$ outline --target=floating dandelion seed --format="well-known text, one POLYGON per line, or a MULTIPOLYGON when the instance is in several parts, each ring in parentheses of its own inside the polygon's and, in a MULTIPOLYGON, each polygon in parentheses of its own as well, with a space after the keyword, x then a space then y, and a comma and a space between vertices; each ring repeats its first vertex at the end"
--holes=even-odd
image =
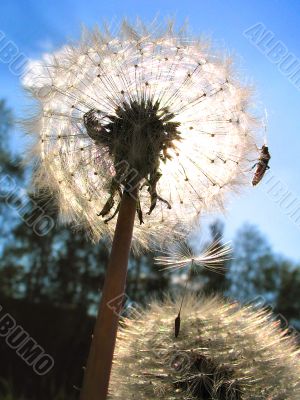
POLYGON ((249 88, 243 86, 237 81, 231 66, 231 59, 212 51, 207 42, 192 40, 181 34, 174 33, 171 26, 163 33, 155 35, 140 26, 135 30, 125 22, 116 37, 108 32, 88 32, 76 46, 68 45, 53 54, 47 54, 42 61, 32 61, 23 80, 25 86, 38 102, 41 112, 27 124, 27 129, 38 138, 32 154, 38 161, 34 181, 36 187, 48 188, 56 196, 62 220, 84 229, 97 241, 103 234, 112 238, 115 227, 115 218, 123 191, 129 191, 138 186, 137 218, 133 235, 133 246, 148 246, 154 241, 168 239, 184 227, 190 231, 191 225, 201 213, 222 208, 226 193, 236 190, 245 182, 245 174, 255 147, 253 133, 256 121, 249 111, 251 104, 249 88))
POLYGON ((173 315, 179 304, 168 301, 162 304, 153 303, 149 309, 134 320, 127 319, 119 333, 110 389, 112 400, 156 400, 195 400, 223 400, 228 399, 232 400, 273 399, 298 400, 300 396, 300 360, 295 338, 287 336, 286 332, 280 330, 278 321, 274 321, 267 311, 254 309, 249 306, 242 307, 235 303, 230 303, 218 298, 199 298, 188 296, 185 306, 185 318, 180 337, 174 340, 173 329, 173 315))
POLYGON ((195 267, 200 267, 215 271, 216 272, 221 272, 224 268, 222 264, 230 259, 231 248, 229 243, 221 244, 221 240, 216 240, 204 249, 200 254, 196 255, 185 242, 176 242, 170 251, 165 251, 166 256, 159 256, 155 258, 155 263, 164 266, 164 270, 180 270, 191 266, 195 269, 195 267))
POLYGON ((188 268, 189 270, 178 314, 175 320, 175 338, 179 336, 181 324, 181 313, 187 290, 187 286, 194 270, 198 267, 202 267, 215 272, 222 273, 224 269, 223 263, 230 259, 231 248, 228 243, 221 244, 221 238, 213 242, 202 251, 200 255, 195 255, 186 242, 175 242, 173 248, 169 252, 165 252, 169 255, 157 257, 154 259, 156 264, 163 265, 165 266, 164 270, 178 270, 188 268))

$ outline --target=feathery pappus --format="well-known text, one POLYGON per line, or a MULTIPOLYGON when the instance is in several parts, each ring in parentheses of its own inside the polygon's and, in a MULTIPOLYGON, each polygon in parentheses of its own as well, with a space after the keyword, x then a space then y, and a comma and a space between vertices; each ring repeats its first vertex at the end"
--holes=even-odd
POLYGON ((39 111, 26 124, 26 129, 36 140, 28 161, 36 160, 33 184, 38 188, 49 190, 56 198, 62 220, 87 231, 95 241, 104 235, 112 238, 123 191, 131 192, 138 187, 137 215, 133 237, 134 246, 149 246, 158 239, 162 241, 180 232, 188 230, 203 212, 222 209, 226 195, 247 183, 245 171, 255 147, 254 133, 257 127, 257 120, 250 111, 252 104, 249 88, 239 83, 230 58, 212 49, 206 41, 194 39, 182 31, 176 31, 171 24, 163 30, 151 31, 141 23, 132 26, 124 21, 115 35, 107 29, 85 32, 78 43, 67 45, 52 54, 46 54, 41 61, 31 61, 23 78, 24 86, 36 101, 39 111))
POLYGON ((162 303, 155 302, 133 319, 125 319, 118 336, 110 390, 112 400, 211 400, 234 400, 273 399, 298 400, 300 396, 300 353, 295 337, 280 329, 280 323, 266 310, 245 306, 216 297, 198 297, 189 294, 184 306, 185 317, 180 336, 175 339, 173 333, 173 316, 181 299, 174 301, 167 299, 162 303))
POLYGON ((212 270, 215 272, 219 272, 223 270, 222 264, 230 259, 230 255, 232 251, 231 247, 229 243, 222 244, 220 240, 215 240, 206 247, 197 256, 185 242, 175 242, 174 246, 169 250, 164 251, 165 255, 154 257, 155 264, 162 265, 164 270, 179 270, 184 269, 190 266, 196 270, 196 267, 200 267, 212 270))
POLYGON ((221 239, 217 239, 205 248, 200 254, 196 255, 193 252, 186 242, 176 242, 170 251, 165 251, 166 255, 157 257, 154 260, 156 264, 163 265, 165 270, 179 270, 188 268, 189 270, 178 314, 175 320, 175 338, 179 336, 181 325, 181 313, 187 290, 188 283, 191 278, 193 271, 197 271, 197 267, 201 267, 221 274, 224 270, 224 263, 229 260, 232 250, 229 243, 222 244, 221 239))

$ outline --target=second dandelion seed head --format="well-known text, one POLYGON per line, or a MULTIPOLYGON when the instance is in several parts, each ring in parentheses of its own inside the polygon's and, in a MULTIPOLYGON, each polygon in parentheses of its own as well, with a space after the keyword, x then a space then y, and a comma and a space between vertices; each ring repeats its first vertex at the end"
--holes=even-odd
POLYGON ((183 311, 185 316, 180 337, 174 338, 173 332, 173 318, 181 301, 180 297, 174 302, 167 299, 162 303, 153 302, 147 310, 136 318, 125 320, 118 339, 110 389, 114 400, 132 399, 137 400, 209 400, 213 399, 217 400, 232 399, 230 400, 278 399, 298 400, 300 395, 300 372, 299 351, 296 346, 296 338, 279 329, 279 325, 266 310, 260 310, 250 306, 244 306, 219 298, 203 297, 199 298, 190 294, 186 300, 183 311))

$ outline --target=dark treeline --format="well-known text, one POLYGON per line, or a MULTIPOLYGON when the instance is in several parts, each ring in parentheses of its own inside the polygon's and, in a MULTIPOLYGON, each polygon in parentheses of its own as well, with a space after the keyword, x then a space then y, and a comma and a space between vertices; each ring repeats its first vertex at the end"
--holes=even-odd
MULTIPOLYGON (((27 193, 25 183, 28 172, 22 168, 17 155, 13 156, 9 148, 12 120, 11 112, 2 100, 0 104, 0 158, 1 162, 0 179, 0 230, 1 234, 0 249, 0 296, 1 316, 8 312, 16 321, 55 361, 54 368, 45 376, 38 375, 6 344, 4 336, 0 337, 0 400, 50 400, 76 399, 91 338, 95 311, 100 298, 108 258, 109 246, 103 241, 95 245, 89 242, 82 232, 73 232, 68 228, 57 224, 45 235, 41 235, 40 227, 33 224, 43 209, 56 221, 56 211, 51 202, 43 203, 38 197, 27 193)), ((265 238, 254 226, 245 225, 240 230, 234 243, 233 260, 226 262, 222 275, 202 269, 195 278, 201 291, 210 294, 219 292, 242 301, 252 301, 271 308, 279 315, 283 324, 290 324, 296 328, 300 328, 299 296, 300 268, 280 255, 275 254, 265 238)), ((172 274, 161 271, 153 262, 154 253, 147 253, 131 258, 128 276, 127 304, 134 302, 143 305, 153 296, 160 297, 172 287, 172 274)), ((224 227, 219 220, 211 225, 211 239, 222 239, 224 227)))

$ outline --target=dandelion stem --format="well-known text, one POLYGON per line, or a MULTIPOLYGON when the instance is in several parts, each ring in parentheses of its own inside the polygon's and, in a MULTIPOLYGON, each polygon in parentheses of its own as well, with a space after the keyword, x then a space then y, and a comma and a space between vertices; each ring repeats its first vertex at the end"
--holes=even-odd
POLYGON ((122 308, 125 291, 128 262, 131 244, 136 208, 136 204, 137 190, 130 193, 124 192, 122 198, 108 266, 100 305, 91 346, 80 399, 83 400, 106 400, 108 389, 118 325, 120 314, 122 308))

